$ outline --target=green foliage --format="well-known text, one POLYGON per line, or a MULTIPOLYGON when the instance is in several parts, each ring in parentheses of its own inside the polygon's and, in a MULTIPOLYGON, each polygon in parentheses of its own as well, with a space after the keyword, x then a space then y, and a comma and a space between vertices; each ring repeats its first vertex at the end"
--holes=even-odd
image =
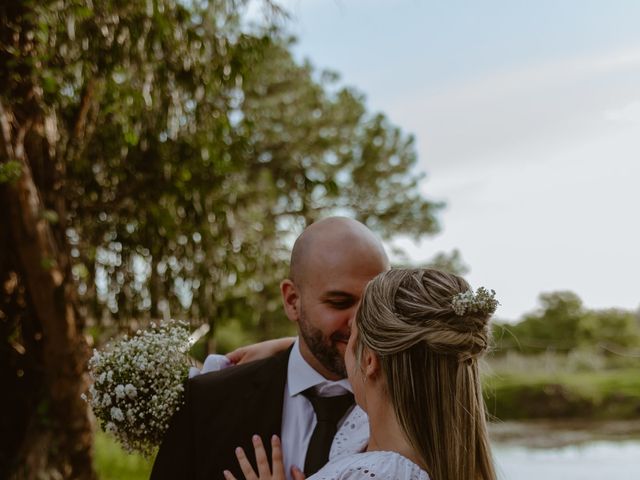
POLYGON ((20 163, 16 161, 9 161, 5 163, 0 163, 0 184, 6 183, 10 183, 16 181, 20 176, 22 171, 22 167, 20 163))
POLYGON ((521 372, 517 374, 496 374, 485 377, 483 381, 487 407, 490 414, 502 420, 544 418, 548 419, 571 418, 612 419, 627 419, 636 418, 640 409, 640 379, 636 368, 624 370, 575 373, 551 374, 540 371, 521 372))
POLYGON ((539 298, 541 305, 539 312, 525 317, 519 326, 519 333, 526 338, 546 343, 548 347, 567 351, 578 346, 578 333, 580 322, 584 314, 581 300, 571 292, 557 292, 546 294, 541 294, 539 298))
POLYGON ((450 253, 441 252, 436 255, 424 266, 460 275, 466 275, 469 271, 469 267, 462 258, 460 251, 457 249, 453 249, 450 253))
POLYGON ((609 353, 619 353, 618 350, 623 349, 630 349, 640 347, 640 322, 637 315, 632 312, 615 309, 608 309, 597 311, 591 311, 581 320, 579 336, 582 344, 596 344, 609 353))
POLYGON ((571 292, 555 292, 540 295, 541 309, 524 317, 520 322, 514 325, 495 323, 493 333, 497 352, 504 352, 514 350, 530 354, 546 351, 570 352, 580 350, 587 350, 624 355, 640 347, 640 322, 637 315, 632 312, 613 309, 603 310, 590 310, 585 308, 578 296, 571 292))
POLYGON ((95 452, 94 463, 96 472, 100 480, 119 480, 123 479, 132 480, 145 480, 149 478, 151 472, 152 462, 152 458, 146 458, 140 455, 128 453, 121 448, 113 438, 102 432, 97 432, 94 440, 95 444, 95 452))
POLYGON ((1 13, 7 28, 0 38, 0 97, 6 107, 42 126, 47 148, 26 148, 46 203, 66 232, 83 313, 109 330, 113 322, 126 329, 131 320, 167 316, 192 319, 194 324, 210 322, 212 336, 229 321, 263 339, 287 328, 278 299, 278 283, 285 275, 291 240, 304 226, 329 213, 341 213, 360 219, 384 237, 403 233, 417 237, 437 231, 435 215, 439 206, 420 195, 414 142, 382 114, 368 112, 361 94, 339 85, 337 74, 315 71, 309 63, 298 64, 291 55, 292 42, 281 28, 266 20, 250 26, 244 19, 247 2, 230 0, 122 2, 114 0, 88 3, 79 0, 18 2, 1 13))

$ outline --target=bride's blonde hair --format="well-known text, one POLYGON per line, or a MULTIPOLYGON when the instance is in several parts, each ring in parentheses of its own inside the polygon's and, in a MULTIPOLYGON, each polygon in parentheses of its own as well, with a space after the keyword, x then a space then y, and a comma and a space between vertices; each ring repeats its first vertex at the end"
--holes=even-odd
POLYGON ((358 333, 355 345, 355 354, 359 364, 365 346, 378 356, 389 396, 399 423, 411 445, 422 460, 430 477, 436 480, 492 480, 496 479, 486 427, 485 410, 478 370, 478 358, 487 350, 490 338, 489 319, 491 312, 484 310, 458 315, 453 308, 452 301, 455 296, 469 291, 469 284, 459 276, 431 269, 393 269, 380 274, 367 285, 356 318, 358 333))

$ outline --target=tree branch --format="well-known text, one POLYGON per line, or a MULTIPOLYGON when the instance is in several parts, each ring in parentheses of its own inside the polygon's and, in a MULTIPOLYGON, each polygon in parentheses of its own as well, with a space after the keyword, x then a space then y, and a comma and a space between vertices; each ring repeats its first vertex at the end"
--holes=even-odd
POLYGON ((71 137, 69 141, 65 157, 65 162, 71 162, 75 160, 77 155, 81 152, 83 147, 86 142, 86 138, 88 133, 90 134, 93 130, 88 123, 89 114, 95 103, 98 92, 101 82, 99 78, 93 77, 88 81, 81 100, 79 109, 75 119, 71 137))
POLYGON ((13 160, 15 157, 11 139, 11 126, 10 113, 6 113, 1 98, 0 101, 0 151, 1 149, 0 158, 0 162, 7 162, 13 160))

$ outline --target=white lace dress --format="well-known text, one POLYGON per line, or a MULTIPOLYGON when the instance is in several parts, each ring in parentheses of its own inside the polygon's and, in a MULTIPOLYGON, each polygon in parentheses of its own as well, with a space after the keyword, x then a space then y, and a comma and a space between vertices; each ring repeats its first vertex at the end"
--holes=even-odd
POLYGON ((363 480, 367 479, 390 480, 429 480, 428 474, 417 465, 405 457, 397 453, 388 451, 373 451, 341 456, 331 461, 314 475, 310 476, 307 480, 363 480))

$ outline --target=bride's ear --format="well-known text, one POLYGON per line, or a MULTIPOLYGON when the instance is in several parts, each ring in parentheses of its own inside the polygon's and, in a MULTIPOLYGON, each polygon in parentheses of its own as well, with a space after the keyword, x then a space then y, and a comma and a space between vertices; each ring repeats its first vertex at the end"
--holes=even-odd
POLYGON ((380 371, 380 364, 379 359, 376 353, 372 351, 368 348, 365 348, 363 354, 364 371, 366 379, 375 379, 378 375, 380 371))

